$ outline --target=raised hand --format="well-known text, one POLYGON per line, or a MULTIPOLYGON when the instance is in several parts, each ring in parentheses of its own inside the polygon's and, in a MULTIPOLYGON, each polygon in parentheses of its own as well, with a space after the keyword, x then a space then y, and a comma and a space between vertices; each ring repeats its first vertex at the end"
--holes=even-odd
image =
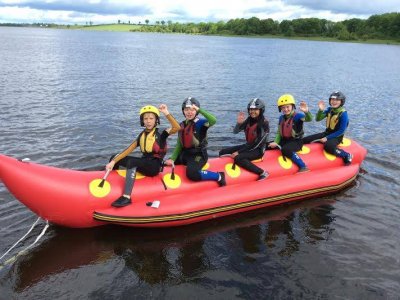
POLYGON ((326 106, 324 101, 322 100, 321 99, 318 103, 318 106, 320 110, 324 111, 326 106))
POLYGON ((301 111, 305 112, 305 113, 309 111, 309 109, 307 103, 305 101, 301 101, 300 104, 300 106, 299 107, 301 111))
POLYGON ((199 110, 199 107, 193 104, 192 105, 191 107, 197 111, 199 110))
POLYGON ((160 104, 159 109, 164 115, 168 115, 169 113, 168 108, 166 104, 160 104))
POLYGON ((238 124, 242 124, 245 120, 246 119, 246 115, 245 113, 241 111, 240 113, 239 111, 237 118, 237 122, 238 124))

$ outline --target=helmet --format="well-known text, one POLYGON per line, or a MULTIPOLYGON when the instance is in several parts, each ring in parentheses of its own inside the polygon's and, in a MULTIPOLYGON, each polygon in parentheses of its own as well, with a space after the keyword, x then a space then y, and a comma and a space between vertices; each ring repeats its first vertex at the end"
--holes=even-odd
POLYGON ((293 96, 289 94, 285 94, 281 96, 280 96, 277 102, 277 104, 279 112, 281 111, 281 109, 280 107, 284 105, 292 104, 294 108, 296 108, 295 103, 296 105, 295 100, 293 96))
POLYGON ((336 91, 332 93, 331 94, 329 97, 329 101, 330 103, 330 99, 339 99, 341 101, 341 105, 339 106, 343 106, 345 103, 345 99, 346 99, 345 95, 341 92, 340 91, 336 91))
POLYGON ((160 117, 159 119, 160 114, 159 110, 154 106, 150 105, 149 105, 142 107, 140 110, 140 122, 141 126, 145 126, 144 125, 143 117, 145 113, 151 113, 155 114, 156 118, 156 124, 160 124, 160 117))
POLYGON ((247 106, 247 109, 249 113, 250 109, 258 109, 260 110, 260 114, 263 114, 265 110, 265 106, 264 102, 261 99, 257 98, 253 98, 255 99, 251 99, 247 106))
POLYGON ((185 99, 182 104, 182 113, 184 110, 184 108, 188 107, 192 107, 190 106, 195 105, 200 108, 200 104, 198 100, 193 97, 189 97, 185 98, 185 99))

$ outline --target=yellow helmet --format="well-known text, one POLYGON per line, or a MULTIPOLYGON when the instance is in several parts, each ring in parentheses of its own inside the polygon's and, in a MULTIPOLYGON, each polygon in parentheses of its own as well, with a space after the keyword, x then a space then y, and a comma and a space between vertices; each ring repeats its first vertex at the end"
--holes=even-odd
POLYGON ((156 117, 156 124, 160 124, 160 117, 159 119, 160 114, 159 110, 154 106, 150 105, 149 105, 142 107, 140 110, 140 120, 141 126, 144 126, 143 115, 146 113, 154 113, 156 117))
POLYGON ((280 96, 277 102, 278 110, 281 111, 281 109, 280 107, 284 105, 292 104, 294 107, 295 109, 295 100, 293 96, 289 94, 285 94, 281 96, 280 96))
POLYGON ((140 116, 144 114, 145 113, 151 112, 155 114, 155 115, 159 117, 160 115, 159 111, 156 107, 151 105, 149 105, 142 107, 140 110, 140 116))

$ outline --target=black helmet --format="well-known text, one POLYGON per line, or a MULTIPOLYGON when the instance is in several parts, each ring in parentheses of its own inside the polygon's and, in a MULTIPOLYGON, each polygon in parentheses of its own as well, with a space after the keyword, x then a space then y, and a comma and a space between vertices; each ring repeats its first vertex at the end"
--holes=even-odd
POLYGON ((257 98, 253 98, 255 99, 251 99, 247 106, 248 111, 249 113, 250 109, 258 109, 260 110, 260 114, 263 114, 265 110, 265 105, 264 103, 261 99, 257 98))
POLYGON ((185 98, 185 99, 182 104, 182 112, 183 112, 185 107, 192 107, 190 106, 195 105, 200 108, 200 104, 198 100, 193 97, 189 97, 185 98))
POLYGON ((329 97, 329 101, 330 103, 330 99, 339 99, 341 101, 341 105, 339 106, 343 106, 345 103, 345 99, 346 99, 345 95, 341 92, 340 91, 336 91, 332 93, 331 94, 329 97))

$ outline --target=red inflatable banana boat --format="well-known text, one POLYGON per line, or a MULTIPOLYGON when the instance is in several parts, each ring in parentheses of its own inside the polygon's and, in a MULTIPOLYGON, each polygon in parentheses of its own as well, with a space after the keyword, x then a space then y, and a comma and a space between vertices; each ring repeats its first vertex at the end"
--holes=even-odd
POLYGON ((345 166, 342 160, 323 151, 322 145, 317 143, 305 145, 299 154, 311 171, 304 173, 297 173, 298 169, 289 159, 284 159, 278 150, 266 151, 262 160, 255 163, 271 174, 266 180, 256 181, 258 176, 232 164, 232 159, 228 157, 210 159, 205 169, 216 171, 225 171, 227 186, 219 187, 215 181, 191 182, 185 176, 185 166, 176 166, 173 177, 171 167, 165 167, 162 173, 154 177, 147 177, 137 174, 136 180, 132 195, 132 205, 120 208, 111 207, 111 203, 123 194, 125 170, 112 171, 102 187, 99 185, 104 175, 103 171, 80 171, 51 167, 29 162, 25 162, 0 154, 0 179, 12 194, 21 202, 36 214, 52 223, 68 227, 92 227, 111 223, 129 226, 152 227, 163 227, 184 225, 264 207, 337 192, 350 184, 356 177, 367 152, 365 148, 346 137, 340 147, 353 154, 353 163, 349 166, 345 166))

